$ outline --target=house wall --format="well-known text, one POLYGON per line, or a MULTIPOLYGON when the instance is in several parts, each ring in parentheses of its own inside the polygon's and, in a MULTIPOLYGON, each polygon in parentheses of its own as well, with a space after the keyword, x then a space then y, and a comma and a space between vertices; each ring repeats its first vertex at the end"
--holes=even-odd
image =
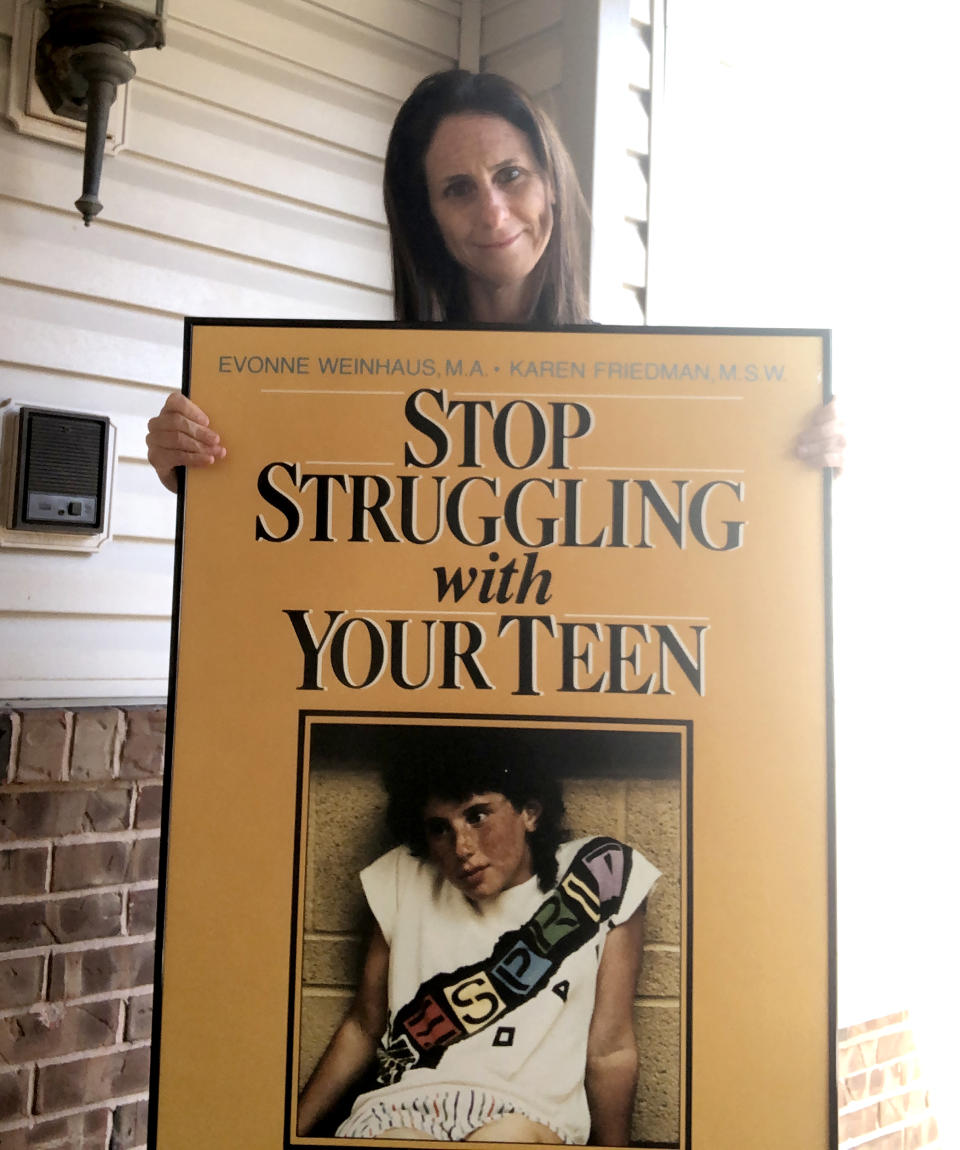
POLYGON ((838 1128, 839 1150, 934 1150, 947 1145, 938 1132, 936 1099, 931 1096, 926 1066, 914 1040, 913 1023, 908 1012, 898 1012, 838 1030, 838 1128))
POLYGON ((76 1150, 121 1150, 145 1145, 150 1046, 165 709, 104 707, 70 711, 52 707, 0 714, 0 1142, 6 1150, 46 1147, 76 1150))
MULTIPOLYGON (((144 426, 182 376, 182 315, 390 319, 391 309, 388 245, 380 193, 381 165, 390 124, 401 101, 423 74, 454 65, 459 57, 513 77, 545 104, 566 137, 594 211, 592 313, 604 322, 643 322, 651 0, 270 0, 256 5, 242 0, 169 0, 165 49, 135 53, 138 74, 129 87, 126 146, 105 160, 101 216, 87 229, 72 205, 80 190, 80 129, 72 127, 77 147, 36 139, 0 121, 0 399, 107 413, 117 427, 118 454, 111 539, 97 555, 0 549, 0 699, 162 699, 167 688, 175 507, 145 461, 144 426)), ((8 88, 15 13, 33 0, 0 0, 0 94, 8 88)))
MULTIPOLYGON (((499 73, 519 84, 536 99, 559 125, 564 62, 563 27, 566 6, 563 0, 482 0, 479 54, 481 70, 499 73)), ((593 2, 581 6, 588 11, 594 8, 593 2)))
MULTIPOLYGON (((182 315, 388 319, 392 314, 387 236, 380 194, 381 167, 389 128, 399 104, 422 75, 455 64, 459 52, 460 0, 267 0, 255 4, 237 0, 169 0, 165 49, 136 52, 125 150, 104 160, 103 214, 87 229, 72 205, 81 190, 81 155, 74 148, 29 137, 0 121, 0 399, 108 413, 119 430, 113 539, 96 555, 0 550, 0 698, 161 698, 167 689, 175 505, 145 461, 145 423, 182 379, 182 315)), ((7 90, 16 0, 0 0, 0 95, 7 90)))
POLYGON ((660 19, 661 0, 481 0, 480 68, 504 74, 530 92, 554 119, 573 158, 593 221, 586 243, 590 256, 590 313, 598 323, 641 324, 645 322, 651 95, 657 81, 654 33, 660 19))

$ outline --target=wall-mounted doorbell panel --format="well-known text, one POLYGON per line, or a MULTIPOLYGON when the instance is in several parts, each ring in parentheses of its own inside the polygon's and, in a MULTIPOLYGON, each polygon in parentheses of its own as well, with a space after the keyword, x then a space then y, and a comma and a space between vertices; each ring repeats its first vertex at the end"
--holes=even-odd
POLYGON ((115 429, 106 415, 28 405, 6 404, 0 412, 0 546, 95 552, 108 538, 115 451, 115 429))

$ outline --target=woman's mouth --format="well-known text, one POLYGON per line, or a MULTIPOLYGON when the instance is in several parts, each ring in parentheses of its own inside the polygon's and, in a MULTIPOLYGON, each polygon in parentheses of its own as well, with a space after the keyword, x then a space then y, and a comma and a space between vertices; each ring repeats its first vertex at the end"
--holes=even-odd
POLYGON ((484 250, 498 250, 506 248, 512 245, 520 237, 521 233, 518 233, 505 239, 487 243, 481 243, 476 246, 484 250))
POLYGON ((471 887, 475 887, 481 883, 486 869, 486 865, 477 867, 461 872, 459 881, 464 885, 471 887))

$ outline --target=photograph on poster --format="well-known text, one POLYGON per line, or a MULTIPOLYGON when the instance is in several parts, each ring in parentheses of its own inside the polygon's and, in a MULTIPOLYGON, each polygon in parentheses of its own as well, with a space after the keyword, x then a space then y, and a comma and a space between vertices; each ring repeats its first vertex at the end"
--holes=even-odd
POLYGON ((682 954, 682 828, 689 768, 685 723, 536 723, 377 721, 304 712, 297 940, 291 992, 300 1035, 291 1034, 291 1092, 300 1098, 294 1145, 336 1138, 484 1139, 680 1146, 682 954), (382 1040, 357 1051, 351 1026, 361 1019, 383 1031, 382 1040), (628 1057, 625 1077, 611 1071, 624 1045, 638 1050, 637 1086, 628 1057), (340 1075, 357 1078, 340 1092, 340 1075))

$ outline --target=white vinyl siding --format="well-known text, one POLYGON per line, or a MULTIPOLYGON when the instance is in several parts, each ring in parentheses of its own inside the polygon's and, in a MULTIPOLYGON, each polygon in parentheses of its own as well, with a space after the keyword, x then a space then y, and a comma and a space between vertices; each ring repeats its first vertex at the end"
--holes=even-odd
MULTIPOLYGON (((618 75, 605 77, 629 95, 617 120, 613 185, 598 155, 597 112, 603 108, 595 54, 609 48, 609 5, 626 12, 627 0, 315 0, 168 0, 165 49, 135 52, 125 148, 104 160, 101 215, 86 229, 72 204, 81 191, 81 151, 21 133, 0 119, 0 400, 107 413, 119 430, 112 540, 94 555, 0 549, 0 699, 160 698, 166 695, 175 508, 145 460, 145 424, 181 380, 183 315, 387 320, 392 314, 390 265, 380 186, 386 139, 398 106, 420 78, 463 61, 512 77, 544 104, 566 137, 587 190, 613 187, 626 205, 615 218, 594 209, 594 249, 616 253, 616 266, 593 272, 594 319, 642 323, 650 85, 649 0, 636 0, 615 39, 628 49, 618 75)), ((7 92, 16 0, 0 0, 0 98, 7 92)))
POLYGON ((655 78, 654 36, 659 33, 659 25, 654 22, 654 0, 629 0, 630 24, 627 57, 627 90, 623 122, 623 135, 626 154, 624 158, 624 207, 625 229, 623 276, 623 288, 628 298, 623 307, 628 313, 635 305, 641 317, 628 322, 643 322, 646 314, 647 255, 651 130, 651 111, 655 78))
MULTIPOLYGON (((480 69, 501 74, 517 83, 540 103, 562 130, 561 91, 564 64, 562 37, 564 0, 483 0, 481 26, 480 69)), ((589 6, 594 0, 586 0, 589 6)))
MULTIPOLYGON (((175 501, 158 483, 145 459, 145 423, 181 380, 183 315, 389 319, 392 313, 387 237, 380 192, 382 161, 390 125, 402 99, 422 76, 458 62, 460 0, 271 0, 265 2, 168 0, 165 49, 135 53, 126 148, 104 162, 101 216, 86 230, 73 206, 81 187, 81 152, 33 138, 0 122, 0 399, 108 413, 119 430, 112 540, 96 555, 0 550, 0 698, 163 697, 167 689, 175 501)), ((0 0, 0 94, 8 87, 15 0, 0 0)))
POLYGON ((601 323, 644 324, 651 93, 654 72, 651 45, 655 8, 661 0, 482 0, 480 68, 508 76, 536 98, 555 121, 571 153, 592 212, 590 314, 601 323))

